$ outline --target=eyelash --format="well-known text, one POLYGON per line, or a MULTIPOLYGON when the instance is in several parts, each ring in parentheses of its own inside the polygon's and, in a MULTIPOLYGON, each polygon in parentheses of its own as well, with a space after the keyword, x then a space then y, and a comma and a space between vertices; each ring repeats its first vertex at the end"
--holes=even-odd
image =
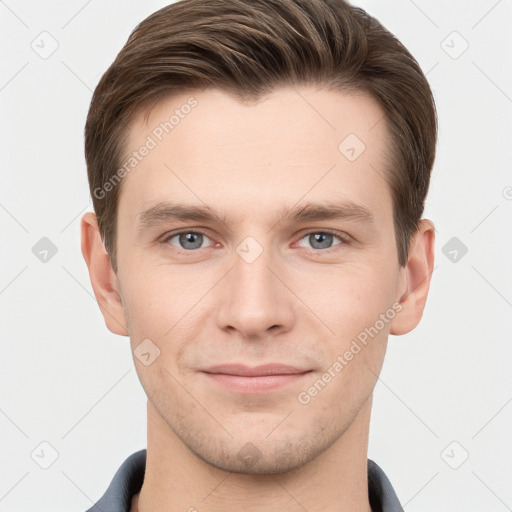
MULTIPOLYGON (((326 229, 324 230, 314 230, 307 232, 301 236, 300 240, 312 234, 328 234, 336 237, 341 240, 341 243, 329 248, 323 249, 317 249, 311 248, 310 250, 316 253, 330 253, 340 246, 346 245, 350 243, 349 236, 344 233, 333 230, 326 229)), ((167 245, 170 240, 178 235, 186 233, 198 233, 210 238, 206 232, 200 229, 195 228, 193 229, 180 229, 167 234, 161 242, 167 245)), ((190 250, 186 250, 173 246, 174 250, 180 254, 191 254, 198 251, 200 249, 190 250)))

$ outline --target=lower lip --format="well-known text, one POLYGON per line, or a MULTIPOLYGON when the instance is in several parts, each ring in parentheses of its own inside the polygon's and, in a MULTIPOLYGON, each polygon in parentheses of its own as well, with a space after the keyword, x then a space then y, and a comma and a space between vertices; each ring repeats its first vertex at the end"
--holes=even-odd
POLYGON ((298 381, 310 373, 309 371, 304 373, 294 374, 266 375, 264 376, 244 376, 204 372, 208 377, 223 386, 231 390, 239 392, 263 392, 281 388, 298 381))

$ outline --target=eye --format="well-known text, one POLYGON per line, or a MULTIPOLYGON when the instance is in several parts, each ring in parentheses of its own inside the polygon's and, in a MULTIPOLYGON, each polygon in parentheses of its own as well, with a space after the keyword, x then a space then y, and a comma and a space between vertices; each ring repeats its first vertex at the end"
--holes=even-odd
POLYGON ((206 234, 199 231, 185 230, 182 230, 171 233, 162 241, 165 243, 169 243, 175 246, 179 249, 187 251, 193 251, 197 249, 203 248, 202 245, 205 240, 210 240, 206 235, 206 234), (171 242, 174 239, 176 239, 176 243, 171 242))
MULTIPOLYGON (((339 233, 328 231, 315 231, 307 234, 301 238, 301 242, 305 238, 310 245, 311 248, 319 250, 327 250, 332 248, 337 245, 341 245, 347 242, 346 241, 345 238, 339 233), (333 245, 333 239, 337 239, 341 242, 333 245)), ((299 241, 299 245, 303 246, 299 241)))
MULTIPOLYGON (((163 239, 163 243, 172 245, 180 252, 192 252, 206 247, 205 242, 212 241, 205 233, 199 230, 182 229, 169 234, 163 239)), ((315 250, 327 252, 339 245, 343 245, 349 242, 347 238, 344 234, 327 230, 322 231, 312 231, 303 236, 297 244, 302 247, 308 247, 315 250), (303 239, 310 245, 303 245, 303 239), (336 238, 340 243, 333 243, 336 238)))

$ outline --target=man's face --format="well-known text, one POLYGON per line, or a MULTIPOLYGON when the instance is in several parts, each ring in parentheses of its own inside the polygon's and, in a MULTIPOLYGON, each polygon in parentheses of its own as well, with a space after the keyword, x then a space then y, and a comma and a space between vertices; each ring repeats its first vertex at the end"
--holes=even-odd
POLYGON ((383 177, 388 170, 385 150, 389 140, 381 108, 368 96, 304 88, 280 88, 255 105, 243 105, 217 90, 182 94, 157 104, 146 123, 140 114, 131 126, 128 154, 147 144, 151 150, 124 179, 118 207, 118 281, 132 348, 145 347, 147 364, 135 357, 136 369, 149 401, 148 405, 163 436, 177 436, 196 456, 221 469, 251 473, 281 472, 299 467, 327 449, 349 428, 368 404, 384 357, 387 338, 404 280, 398 263, 390 190, 383 177), (250 368, 277 364, 293 366, 300 374, 276 377, 232 377, 237 369, 213 368, 220 365, 239 365, 250 368), (169 215, 172 206, 208 209, 220 218, 178 217, 169 215), (168 134, 160 127, 193 96, 198 104, 180 111, 187 112, 168 134), (336 217, 304 215, 307 204, 328 208, 339 207, 342 215, 336 217))

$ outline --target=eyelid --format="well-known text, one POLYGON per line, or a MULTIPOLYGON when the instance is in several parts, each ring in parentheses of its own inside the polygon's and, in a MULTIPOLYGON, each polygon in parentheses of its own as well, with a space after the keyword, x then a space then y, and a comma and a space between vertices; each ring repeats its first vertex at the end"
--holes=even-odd
MULTIPOLYGON (((212 240, 206 231, 206 230, 199 228, 182 228, 166 233, 162 238, 162 242, 167 243, 171 239, 181 234, 188 233, 198 233, 203 235, 209 239, 212 240)), ((189 253, 195 252, 198 250, 192 251, 186 251, 175 246, 177 250, 189 253)))
POLYGON ((313 229, 306 232, 302 234, 298 240, 299 241, 309 235, 318 233, 327 234, 334 236, 340 239, 342 242, 331 247, 325 249, 321 249, 307 248, 312 250, 318 253, 326 253, 332 250, 336 250, 336 247, 349 244, 352 240, 351 236, 344 232, 339 231, 331 229, 313 229))

